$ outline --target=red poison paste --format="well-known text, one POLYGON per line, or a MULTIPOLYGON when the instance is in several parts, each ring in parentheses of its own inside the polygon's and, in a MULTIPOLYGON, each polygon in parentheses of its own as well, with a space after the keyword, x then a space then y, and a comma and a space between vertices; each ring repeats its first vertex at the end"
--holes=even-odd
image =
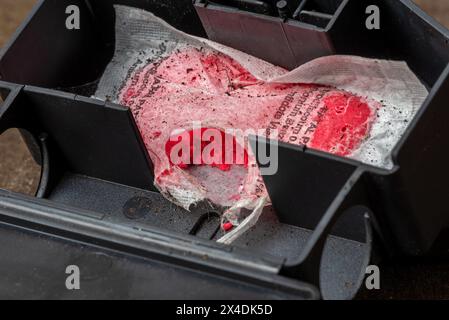
MULTIPOLYGON (((237 162, 236 150, 240 146, 235 139, 227 137, 227 129, 237 129, 245 132, 250 129, 254 133, 267 135, 288 143, 305 146, 342 156, 351 155, 368 135, 377 110, 381 104, 332 87, 307 84, 266 83, 257 79, 230 57, 209 49, 187 47, 183 50, 178 50, 136 71, 132 74, 121 92, 120 102, 130 107, 155 165, 155 174, 162 190, 165 184, 181 184, 182 176, 176 176, 175 166, 183 171, 195 166, 207 165, 226 172, 230 170, 233 164, 237 164, 250 170, 248 151, 244 152, 243 161, 237 162), (208 129, 218 130, 215 140, 202 137, 208 129), (219 139, 223 147, 208 152, 208 147, 219 139), (201 123, 201 128, 195 128, 194 123, 201 123)), ((245 196, 256 191, 248 184, 255 184, 258 179, 247 179, 241 182, 241 188, 235 192, 245 196)))
POLYGON ((248 154, 246 150, 242 149, 243 156, 240 163, 237 158, 237 153, 241 147, 237 143, 236 138, 232 136, 228 136, 224 131, 213 128, 203 128, 199 129, 186 131, 182 134, 171 136, 165 147, 165 151, 171 165, 176 165, 180 168, 185 169, 192 165, 209 165, 217 168, 223 171, 230 171, 231 165, 238 164, 248 167, 248 154), (218 137, 220 140, 217 145, 219 148, 207 148, 215 142, 213 137, 218 137), (175 151, 178 158, 183 158, 187 161, 175 161, 171 158, 175 151), (187 151, 186 159, 182 153, 184 150, 187 151), (194 148, 198 149, 196 154, 194 148), (177 151, 173 149, 177 147, 177 151), (227 144, 229 140, 229 146, 227 144))

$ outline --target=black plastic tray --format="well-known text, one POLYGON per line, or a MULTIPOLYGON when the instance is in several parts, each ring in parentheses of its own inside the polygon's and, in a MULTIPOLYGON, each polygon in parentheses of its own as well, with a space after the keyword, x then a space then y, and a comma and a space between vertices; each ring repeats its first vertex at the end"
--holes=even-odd
MULTIPOLYGON (((105 0, 42 0, 0 56, 1 91, 5 101, 0 109, 0 132, 15 126, 32 135, 27 141, 36 158, 43 166, 41 183, 36 199, 0 190, 0 225, 11 225, 119 251, 123 254, 153 259, 202 273, 205 280, 216 277, 263 289, 270 298, 274 289, 280 297, 299 298, 331 298, 352 298, 361 286, 371 255, 373 236, 394 255, 429 255, 449 223, 443 200, 449 188, 445 182, 449 180, 444 121, 449 52, 447 32, 408 0, 358 1, 335 0, 326 26, 300 16, 302 11, 319 12, 321 0, 298 1, 291 17, 279 17, 275 13, 263 14, 236 7, 189 1, 105 0), (183 31, 219 40, 243 50, 238 44, 248 43, 279 47, 278 52, 262 50, 248 51, 271 62, 291 67, 321 55, 334 54, 354 54, 372 57, 405 60, 431 91, 425 105, 394 152, 397 167, 390 172, 314 151, 287 145, 281 145, 279 174, 265 179, 277 213, 268 208, 257 226, 230 247, 219 245, 212 241, 219 237, 217 214, 205 208, 197 208, 189 214, 165 201, 153 188, 151 163, 130 112, 124 107, 89 98, 114 52, 114 4, 124 4, 149 10, 183 31), (365 27, 365 8, 373 3, 381 7, 383 28, 369 32, 365 27), (67 30, 65 8, 75 3, 81 10, 81 30, 67 30), (240 42, 230 43, 237 36, 231 26, 236 17, 255 24, 240 32, 240 42), (285 32, 291 32, 287 45, 295 55, 283 55, 279 40, 285 39, 285 32), (299 207, 307 209, 308 214, 298 215, 299 207), (318 193, 322 202, 311 201, 318 193), (302 49, 317 47, 308 53, 302 49)), ((175 290, 177 277, 167 277, 167 285, 175 290)), ((213 288, 209 288, 210 298, 215 297, 213 288)))

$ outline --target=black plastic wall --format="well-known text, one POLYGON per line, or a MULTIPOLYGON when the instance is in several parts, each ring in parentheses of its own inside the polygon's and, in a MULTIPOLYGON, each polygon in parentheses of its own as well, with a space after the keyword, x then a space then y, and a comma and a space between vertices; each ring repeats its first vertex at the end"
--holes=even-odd
POLYGON ((113 1, 105 0, 88 1, 80 0, 50 0, 42 3, 21 32, 18 39, 13 39, 1 60, 0 69, 0 79, 15 83, 67 90, 71 88, 98 81, 113 55, 115 35, 115 22, 113 4, 126 4, 148 10, 156 14, 180 29, 197 35, 204 36, 204 31, 190 1, 186 0, 158 1, 138 0, 124 1, 117 0, 113 1), (64 27, 67 19, 66 8, 70 5, 76 5, 80 8, 81 26, 80 30, 69 30, 64 27))

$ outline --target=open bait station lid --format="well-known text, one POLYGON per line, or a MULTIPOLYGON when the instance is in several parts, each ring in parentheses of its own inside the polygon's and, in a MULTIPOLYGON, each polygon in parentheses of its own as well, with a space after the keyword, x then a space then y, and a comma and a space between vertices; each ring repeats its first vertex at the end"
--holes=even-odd
MULTIPOLYGON (((263 292, 265 297, 300 298, 352 298, 359 290, 372 256, 373 243, 397 257, 441 254, 442 241, 449 227, 445 198, 449 190, 449 178, 447 144, 449 111, 446 107, 449 89, 449 33, 408 0, 205 1, 175 0, 164 1, 126 0, 40 0, 31 15, 4 49, 0 57, 1 94, 4 101, 0 108, 0 133, 12 127, 31 133, 34 139, 26 139, 30 149, 43 167, 40 187, 36 199, 0 190, 0 225, 12 225, 97 245, 167 263, 172 266, 198 270, 212 286, 213 279, 241 285, 232 289, 233 296, 263 292), (279 171, 274 175, 264 177, 276 213, 267 209, 259 224, 229 247, 214 243, 219 235, 220 217, 209 208, 199 207, 189 213, 167 202, 154 187, 152 165, 130 110, 122 106, 90 98, 95 91, 99 80, 114 53, 115 33, 114 4, 128 5, 150 11, 184 32, 209 38, 289 69, 321 56, 341 54, 405 61, 431 93, 392 154, 395 166, 392 170, 382 170, 350 160, 301 147, 281 144, 279 151, 279 171), (366 7, 376 5, 381 13, 381 27, 378 31, 366 28, 366 7), (80 10, 80 30, 66 29, 66 7, 76 5, 80 10)), ((253 137, 253 149, 270 141, 253 137)), ((210 298, 213 290, 204 285, 203 295, 210 298)))

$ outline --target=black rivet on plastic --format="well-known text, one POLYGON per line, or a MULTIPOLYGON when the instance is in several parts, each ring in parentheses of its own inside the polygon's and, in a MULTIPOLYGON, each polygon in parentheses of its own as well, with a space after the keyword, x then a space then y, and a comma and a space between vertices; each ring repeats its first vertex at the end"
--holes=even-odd
POLYGON ((286 19, 289 18, 289 13, 288 2, 284 0, 280 0, 282 1, 278 1, 276 5, 279 15, 282 19, 286 19))

